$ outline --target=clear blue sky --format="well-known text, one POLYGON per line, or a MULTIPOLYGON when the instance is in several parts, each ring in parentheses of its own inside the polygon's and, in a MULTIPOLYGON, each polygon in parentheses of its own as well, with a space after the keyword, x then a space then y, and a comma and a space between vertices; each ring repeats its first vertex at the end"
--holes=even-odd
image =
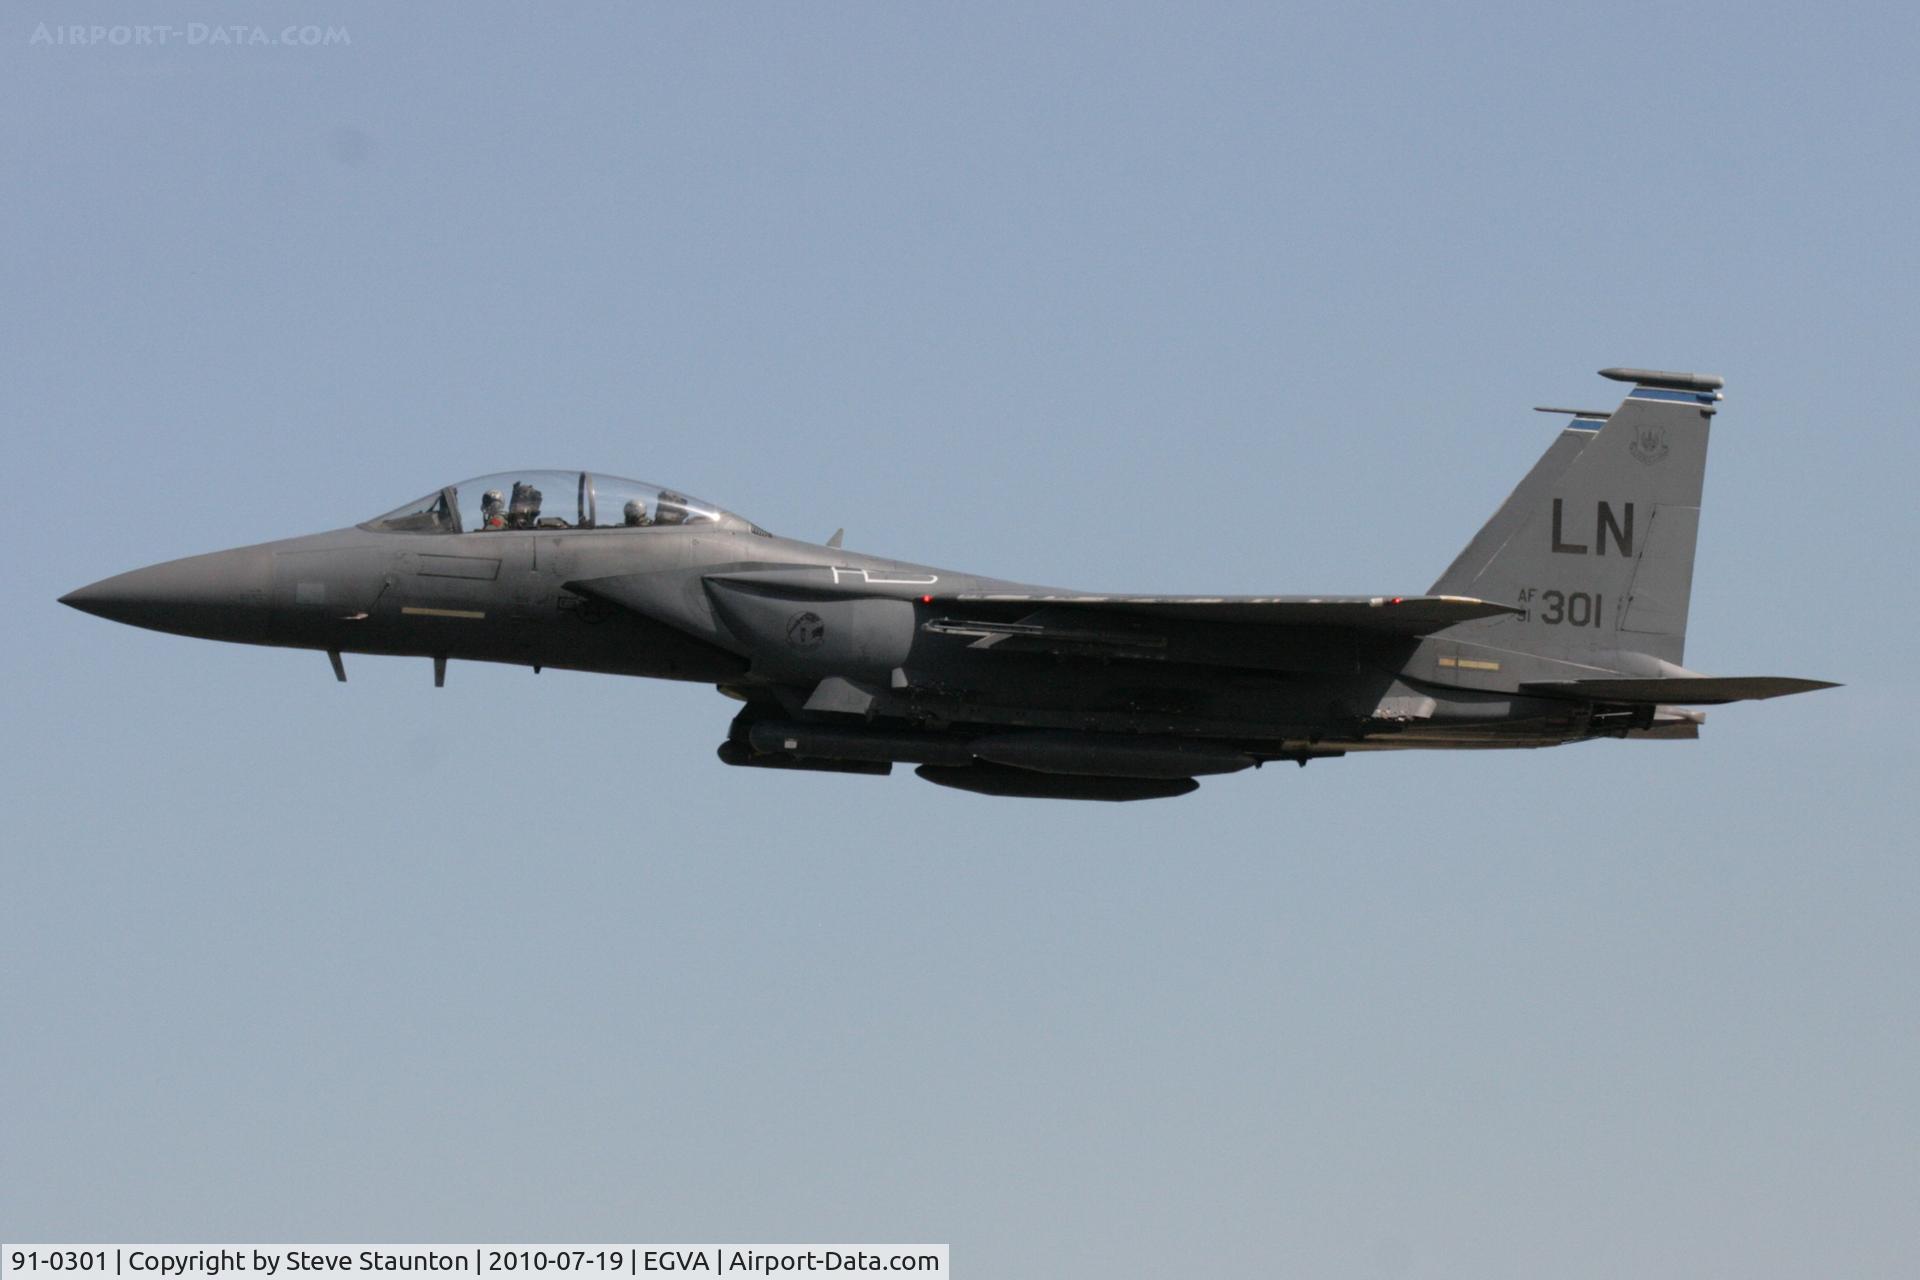
POLYGON ((586 5, 97 5, 74 21, 341 26, 351 42, 314 48, 34 43, 67 6, 13 6, 0 28, 0 387, 12 503, 0 893, 0 1234, 18 1238, 947 1240, 966 1276, 1911 1276, 1920 1266, 1920 872, 1914 856, 1915 234, 1919 24, 1910 6, 586 5), (353 658, 341 687, 318 654, 213 645, 116 627, 55 605, 63 590, 155 560, 357 522, 444 482, 514 466, 587 467, 682 487, 783 532, 957 568, 1080 587, 1233 592, 1421 590, 1474 531, 1557 429, 1532 404, 1609 405, 1613 363, 1723 373, 1688 657, 1704 671, 1840 679, 1846 689, 1712 713, 1701 742, 1334 761, 1219 780, 1183 800, 1120 807, 990 800, 895 779, 757 776, 714 760, 732 705, 707 688, 458 664, 437 692, 427 663, 353 658))

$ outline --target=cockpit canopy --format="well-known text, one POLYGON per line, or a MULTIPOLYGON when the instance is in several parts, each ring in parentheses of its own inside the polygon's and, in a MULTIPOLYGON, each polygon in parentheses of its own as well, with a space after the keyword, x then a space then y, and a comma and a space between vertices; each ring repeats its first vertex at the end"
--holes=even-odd
POLYGON ((507 530, 641 529, 694 525, 765 535, 765 531, 729 512, 679 492, 638 481, 589 472, 555 471, 518 471, 485 476, 449 486, 365 523, 362 527, 385 532, 474 533, 507 530))

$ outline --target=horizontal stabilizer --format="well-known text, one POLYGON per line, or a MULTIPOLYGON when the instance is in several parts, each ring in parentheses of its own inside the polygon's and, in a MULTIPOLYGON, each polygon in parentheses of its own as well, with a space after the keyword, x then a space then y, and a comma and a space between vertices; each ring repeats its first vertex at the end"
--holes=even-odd
POLYGON ((963 594, 942 599, 961 603, 1061 608, 1155 619, 1278 626, 1355 629, 1412 636, 1424 635, 1465 621, 1524 612, 1518 608, 1464 596, 1348 597, 1246 597, 963 594))
POLYGON ((1675 677, 1667 678, 1600 678, 1565 681, 1539 681, 1522 683, 1523 692, 1596 701, 1652 704, 1705 705, 1764 699, 1834 687, 1836 683, 1809 679, 1781 677, 1675 677))

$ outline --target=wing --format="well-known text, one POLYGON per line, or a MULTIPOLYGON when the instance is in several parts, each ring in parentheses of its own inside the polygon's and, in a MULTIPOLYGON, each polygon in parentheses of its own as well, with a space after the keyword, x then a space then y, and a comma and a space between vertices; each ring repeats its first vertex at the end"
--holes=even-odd
POLYGON ((1522 612, 1517 608, 1463 596, 1127 596, 1037 591, 928 593, 939 580, 933 572, 839 570, 819 565, 705 574, 703 591, 691 591, 677 574, 633 574, 566 583, 569 591, 608 601, 741 653, 762 641, 783 642, 786 614, 743 605, 785 602, 819 611, 863 601, 913 605, 908 625, 928 633, 970 639, 972 649, 1303 671, 1341 672, 1355 669, 1358 645, 1409 641, 1464 621, 1522 612), (719 607, 734 638, 720 636, 709 604, 719 607))
POLYGON ((931 603, 992 605, 997 612, 1013 606, 1096 619, 1171 620, 1279 627, 1355 630, 1410 637, 1421 636, 1466 621, 1507 614, 1520 615, 1524 610, 1472 597, 1444 595, 1412 596, 1290 596, 1252 597, 963 594, 951 597, 934 597, 931 603))
POLYGON ((1436 596, 1391 597, 1161 597, 996 593, 924 598, 933 615, 921 624, 927 632, 973 638, 972 648, 1007 653, 1044 653, 1252 668, 1334 673, 1354 670, 1362 644, 1412 640, 1466 620, 1519 612, 1506 606, 1472 598, 1436 596))

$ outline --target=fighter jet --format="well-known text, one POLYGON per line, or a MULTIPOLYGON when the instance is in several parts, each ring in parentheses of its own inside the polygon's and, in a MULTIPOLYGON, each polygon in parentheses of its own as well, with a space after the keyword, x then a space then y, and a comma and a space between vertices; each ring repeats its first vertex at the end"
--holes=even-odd
POLYGON ((1815 679, 1705 676, 1682 665, 1709 427, 1722 399, 1718 376, 1610 367, 1600 374, 1632 386, 1613 411, 1543 409, 1570 419, 1510 496, 1425 593, 1340 596, 1126 596, 1052 589, 923 566, 774 535, 741 516, 673 490, 592 472, 509 472, 451 485, 350 528, 171 561, 109 578, 61 597, 72 608, 138 626, 203 638, 324 651, 344 682, 343 653, 430 657, 438 686, 452 658, 702 682, 742 703, 717 751, 728 766, 881 775, 906 762, 927 782, 993 796, 1131 801, 1191 793, 1202 776, 1386 750, 1549 746, 1600 738, 1694 739, 1707 706, 1833 687, 1815 679))

